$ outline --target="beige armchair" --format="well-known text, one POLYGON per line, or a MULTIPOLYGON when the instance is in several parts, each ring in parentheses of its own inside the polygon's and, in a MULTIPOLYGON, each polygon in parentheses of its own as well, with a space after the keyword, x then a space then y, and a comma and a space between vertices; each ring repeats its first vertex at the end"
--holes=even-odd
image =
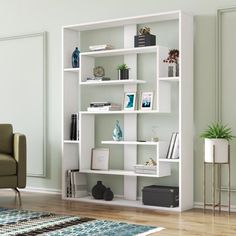
POLYGON ((21 200, 20 193, 18 188, 24 188, 26 185, 26 136, 18 133, 13 133, 13 129, 11 124, 0 124, 0 188, 11 188, 15 191, 18 196, 21 205, 21 200))

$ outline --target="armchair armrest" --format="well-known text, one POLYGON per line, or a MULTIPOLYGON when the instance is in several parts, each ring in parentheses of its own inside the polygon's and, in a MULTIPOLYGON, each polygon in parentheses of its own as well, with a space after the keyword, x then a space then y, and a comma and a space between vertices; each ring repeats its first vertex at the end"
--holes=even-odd
POLYGON ((26 136, 22 134, 16 133, 14 135, 13 147, 14 149, 13 154, 15 159, 17 163, 17 171, 18 187, 20 188, 24 188, 26 185, 26 156, 27 158, 26 149, 26 136))

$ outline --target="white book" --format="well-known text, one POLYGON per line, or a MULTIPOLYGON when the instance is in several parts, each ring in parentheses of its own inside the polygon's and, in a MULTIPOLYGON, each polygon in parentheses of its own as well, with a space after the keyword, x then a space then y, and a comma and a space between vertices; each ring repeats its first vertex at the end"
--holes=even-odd
POLYGON ((74 197, 76 198, 88 196, 87 186, 87 182, 86 175, 82 173, 79 173, 79 171, 75 171, 74 173, 73 171, 74 187, 74 197))
POLYGON ((101 45, 93 45, 89 46, 89 49, 92 51, 106 50, 114 48, 110 45, 108 44, 103 44, 101 45))
POLYGON ((169 159, 171 158, 173 151, 175 141, 177 133, 175 132, 173 133, 172 134, 169 145, 166 158, 169 159))
POLYGON ((105 106, 101 107, 89 107, 88 106, 87 111, 93 112, 102 111, 116 111, 121 110, 121 107, 119 106, 105 106))
POLYGON ((179 157, 179 133, 177 133, 174 145, 173 152, 171 158, 174 159, 178 159, 179 157))

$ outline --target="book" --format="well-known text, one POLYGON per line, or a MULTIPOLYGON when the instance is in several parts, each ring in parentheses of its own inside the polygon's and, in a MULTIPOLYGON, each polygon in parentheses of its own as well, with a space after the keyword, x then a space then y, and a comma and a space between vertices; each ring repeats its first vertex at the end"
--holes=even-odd
POLYGON ((177 133, 176 135, 175 144, 174 142, 173 152, 171 158, 174 159, 178 159, 179 157, 179 133, 177 133))
POLYGON ((79 114, 77 113, 73 113, 71 116, 71 124, 70 135, 70 139, 73 140, 79 140, 79 124, 78 120, 79 118, 79 114))
POLYGON ((173 149, 177 133, 175 132, 173 132, 170 140, 168 149, 167 153, 166 158, 169 159, 172 157, 173 149))
POLYGON ((100 107, 113 105, 109 102, 92 102, 91 104, 90 102, 90 107, 100 107))
POLYGON ((101 45, 93 45, 89 46, 89 49, 92 51, 109 50, 114 48, 110 45, 108 44, 103 44, 101 45))
POLYGON ((88 196, 87 186, 87 182, 86 175, 81 173, 78 172, 80 171, 71 172, 73 173, 74 192, 74 196, 75 198, 88 196))
POLYGON ((112 104, 110 105, 105 105, 103 106, 97 105, 90 107, 87 108, 87 111, 93 112, 102 111, 117 111, 121 110, 121 106, 116 104, 112 104))

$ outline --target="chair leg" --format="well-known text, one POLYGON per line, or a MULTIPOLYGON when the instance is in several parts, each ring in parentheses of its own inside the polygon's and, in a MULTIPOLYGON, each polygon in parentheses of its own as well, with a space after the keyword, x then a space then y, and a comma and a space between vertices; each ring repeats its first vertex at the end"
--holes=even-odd
POLYGON ((20 191, 16 188, 13 188, 14 192, 15 190, 16 198, 18 196, 19 203, 20 207, 22 204, 20 191))

